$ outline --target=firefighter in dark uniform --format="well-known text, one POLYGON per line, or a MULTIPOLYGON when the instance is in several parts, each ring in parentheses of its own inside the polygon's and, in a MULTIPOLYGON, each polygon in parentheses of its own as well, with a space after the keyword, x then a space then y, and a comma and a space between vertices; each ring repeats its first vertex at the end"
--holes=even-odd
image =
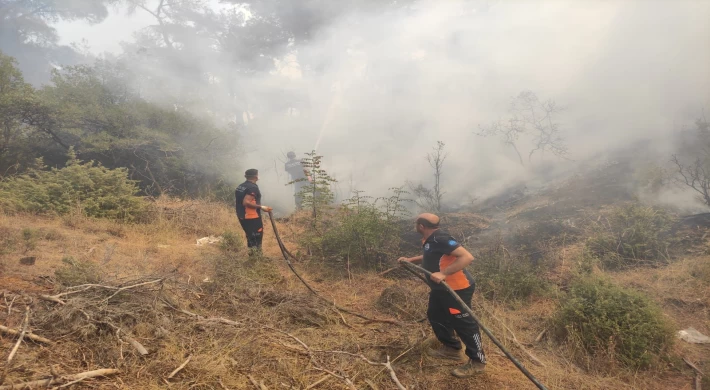
POLYGON ((475 258, 448 233, 439 229, 439 217, 433 214, 424 213, 417 217, 415 230, 422 235, 423 255, 411 258, 402 257, 398 261, 403 262, 422 263, 422 267, 433 273, 428 282, 431 288, 428 305, 427 316, 436 337, 442 343, 441 347, 426 352, 433 357, 455 360, 461 360, 461 342, 463 342, 468 362, 452 371, 452 375, 462 378, 478 374, 485 370, 486 359, 482 346, 479 325, 471 317, 440 283, 444 281, 470 306, 475 288, 474 280, 466 268, 475 258), (455 338, 456 333, 460 341, 455 338))
POLYGON ((261 216, 261 211, 271 212, 272 208, 261 205, 261 194, 257 184, 258 178, 258 170, 254 169, 248 169, 245 173, 246 181, 238 186, 235 191, 236 199, 236 213, 240 223, 246 235, 250 256, 261 254, 261 250, 263 235, 263 222, 261 216))

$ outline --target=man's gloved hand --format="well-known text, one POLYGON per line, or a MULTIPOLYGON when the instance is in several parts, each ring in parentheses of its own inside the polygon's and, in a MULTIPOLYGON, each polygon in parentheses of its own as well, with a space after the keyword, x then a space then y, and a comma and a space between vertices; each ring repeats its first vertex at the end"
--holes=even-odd
POLYGON ((397 261, 398 263, 409 262, 409 258, 405 257, 400 257, 397 261))
POLYGON ((273 210, 273 208, 266 206, 261 206, 261 210, 267 212, 272 212, 273 210))

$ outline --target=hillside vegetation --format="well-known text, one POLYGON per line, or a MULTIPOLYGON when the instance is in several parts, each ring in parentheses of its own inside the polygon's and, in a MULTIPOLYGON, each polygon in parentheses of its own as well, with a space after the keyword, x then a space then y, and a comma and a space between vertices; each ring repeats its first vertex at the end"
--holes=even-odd
MULTIPOLYGON (((409 243, 411 223, 397 211, 402 192, 378 201, 357 197, 339 208, 324 208, 317 220, 307 211, 276 222, 289 249, 301 258, 294 265, 317 291, 338 305, 378 321, 370 321, 351 316, 314 297, 287 268, 267 223, 264 258, 250 264, 231 206, 216 202, 177 200, 163 197, 149 201, 135 196, 124 173, 73 161, 66 168, 34 171, 2 183, 4 213, 0 216, 2 309, 0 323, 12 329, 22 329, 25 310, 29 307, 29 331, 54 342, 50 344, 25 340, 4 373, 4 384, 108 368, 120 370, 116 375, 77 382, 75 388, 229 388, 323 388, 397 388, 382 364, 389 359, 400 382, 409 389, 439 389, 443 380, 452 389, 530 389, 531 383, 489 342, 484 343, 490 360, 487 372, 478 378, 455 380, 448 375, 450 366, 427 357, 422 350, 435 343, 425 318, 427 286, 399 270, 379 276, 400 251, 416 251, 417 242, 409 243), (31 207, 42 183, 83 183, 63 198, 31 207), (221 243, 197 246, 197 238, 221 235, 221 243), (178 373, 170 374, 189 358, 189 362, 178 373), (148 350, 143 356, 135 342, 148 350)), ((695 373, 683 362, 684 358, 706 372, 710 367, 708 347, 676 340, 674 333, 689 326, 710 334, 710 257, 707 253, 707 226, 685 223, 671 212, 638 203, 599 199, 608 206, 591 205, 571 212, 562 210, 541 220, 537 214, 548 196, 544 191, 505 207, 505 216, 459 212, 445 216, 445 226, 478 257, 470 269, 480 285, 472 308, 513 353, 550 389, 692 389, 695 373)), ((18 337, 2 334, 2 349, 9 352, 18 337)), ((578 190, 573 181, 555 187, 556 194, 578 190)))

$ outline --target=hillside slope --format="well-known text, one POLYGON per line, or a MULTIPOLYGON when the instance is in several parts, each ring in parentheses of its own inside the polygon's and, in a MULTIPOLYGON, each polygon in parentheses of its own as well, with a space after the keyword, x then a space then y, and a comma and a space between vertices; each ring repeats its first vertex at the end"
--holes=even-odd
MULTIPOLYGON (((362 354, 372 362, 392 361, 398 379, 409 389, 532 389, 526 378, 488 341, 484 342, 490 361, 487 372, 478 378, 459 380, 447 375, 452 366, 428 358, 421 349, 433 342, 428 324, 424 321, 427 287, 417 280, 393 273, 386 278, 370 272, 353 272, 349 278, 338 277, 312 260, 295 264, 315 289, 338 304, 375 319, 397 319, 401 324, 370 322, 344 314, 314 298, 285 266, 270 228, 266 226, 266 259, 250 267, 240 244, 195 246, 196 239, 231 231, 241 240, 241 234, 229 207, 214 204, 162 201, 153 223, 129 225, 77 217, 0 216, 1 263, 0 286, 4 300, 0 301, 0 324, 20 330, 26 305, 30 307, 29 330, 56 342, 51 345, 24 341, 7 371, 5 384, 106 368, 121 370, 117 375, 78 382, 72 388, 97 388, 250 389, 262 381, 265 389, 347 388, 350 380, 355 388, 396 389, 384 367, 369 364, 356 355, 362 354), (149 353, 143 357, 132 345, 131 338, 145 347, 149 353), (132 286, 124 291, 87 285, 132 286), (19 259, 34 256, 34 265, 21 265, 19 259), (179 372, 168 378, 188 357, 190 361, 179 372), (44 295, 58 296, 59 303, 40 298, 44 295)), ((660 369, 633 373, 621 370, 606 374, 587 371, 571 361, 566 350, 547 337, 535 342, 557 307, 559 291, 521 301, 501 302, 476 294, 474 307, 484 323, 551 389, 692 389, 694 374, 680 359, 684 356, 706 372, 710 370, 709 347, 676 341, 671 358, 660 369), (527 353, 536 357, 540 363, 534 363, 527 353), (512 339, 524 344, 524 352, 512 339)), ((701 252, 685 254, 668 266, 608 273, 616 282, 644 292, 661 306, 677 330, 691 326, 710 335, 710 257, 701 252)), ((496 216, 486 217, 462 214, 448 218, 449 229, 467 235, 477 231, 467 244, 473 249, 506 220, 496 216)), ((579 240, 561 245, 558 266, 547 277, 563 288, 581 249, 579 240)), ((541 197, 517 204, 505 215, 520 216, 531 212, 544 201, 541 197)), ((279 224, 289 247, 294 248, 300 226, 292 221, 279 224)), ((17 339, 1 333, 0 348, 8 352, 17 339)), ((694 248, 706 248, 705 234, 694 248)))

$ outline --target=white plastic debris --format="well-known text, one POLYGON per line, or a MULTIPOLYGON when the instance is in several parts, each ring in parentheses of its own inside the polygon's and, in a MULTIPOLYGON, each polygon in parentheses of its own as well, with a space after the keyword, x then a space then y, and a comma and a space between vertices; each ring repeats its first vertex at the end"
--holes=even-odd
POLYGON ((221 237, 215 237, 210 235, 210 236, 197 239, 197 241, 196 245, 199 246, 203 246, 205 245, 218 243, 222 241, 224 239, 220 236, 221 237))
POLYGON ((683 330, 677 332, 677 337, 689 343, 698 344, 706 344, 710 343, 710 337, 702 334, 694 328, 690 327, 690 328, 683 330))

